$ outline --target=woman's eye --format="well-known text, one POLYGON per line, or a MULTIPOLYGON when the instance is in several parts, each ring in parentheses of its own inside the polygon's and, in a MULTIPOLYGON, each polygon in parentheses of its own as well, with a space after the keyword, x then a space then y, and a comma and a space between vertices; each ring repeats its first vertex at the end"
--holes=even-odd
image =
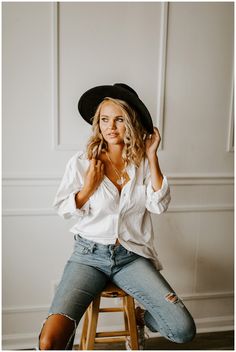
MULTIPOLYGON (((101 117, 101 121, 105 123, 106 123, 110 120, 109 119, 105 117, 101 117)), ((115 118, 117 119, 114 121, 119 122, 121 123, 124 122, 124 118, 120 117, 122 118, 115 118)))

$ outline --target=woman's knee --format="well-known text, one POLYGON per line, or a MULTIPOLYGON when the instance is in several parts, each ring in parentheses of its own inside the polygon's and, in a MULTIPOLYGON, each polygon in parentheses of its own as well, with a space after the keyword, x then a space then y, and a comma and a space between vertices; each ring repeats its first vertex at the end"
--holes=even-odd
POLYGON ((54 346, 55 345, 52 338, 50 336, 44 335, 45 336, 41 336, 39 340, 39 350, 51 350, 55 349, 54 346))
POLYGON ((46 321, 44 325, 40 334, 39 341, 39 350, 56 350, 60 349, 65 350, 68 345, 71 341, 75 332, 76 322, 69 318, 63 315, 57 314, 50 316, 46 321))
POLYGON ((176 330, 173 335, 171 339, 173 341, 177 343, 186 343, 191 342, 194 338, 196 334, 196 326, 194 321, 192 317, 189 317, 185 322, 184 324, 180 321, 179 325, 176 326, 176 330))

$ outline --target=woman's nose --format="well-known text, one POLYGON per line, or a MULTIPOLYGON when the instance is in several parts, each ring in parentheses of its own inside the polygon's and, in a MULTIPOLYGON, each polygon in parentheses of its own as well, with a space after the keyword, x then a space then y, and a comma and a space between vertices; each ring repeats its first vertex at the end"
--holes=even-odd
POLYGON ((116 124, 115 120, 111 119, 109 122, 109 128, 111 129, 115 129, 116 128, 116 124))

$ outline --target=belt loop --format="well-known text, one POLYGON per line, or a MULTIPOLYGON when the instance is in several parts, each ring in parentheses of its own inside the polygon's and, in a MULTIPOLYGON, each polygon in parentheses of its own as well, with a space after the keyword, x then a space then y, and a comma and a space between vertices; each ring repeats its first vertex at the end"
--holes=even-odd
POLYGON ((91 246, 91 253, 93 253, 96 247, 96 243, 93 243, 91 246))

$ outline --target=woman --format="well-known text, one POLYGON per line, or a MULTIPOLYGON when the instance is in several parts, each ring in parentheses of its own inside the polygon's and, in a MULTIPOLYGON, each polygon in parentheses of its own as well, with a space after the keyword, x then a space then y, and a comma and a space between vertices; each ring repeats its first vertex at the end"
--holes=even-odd
POLYGON ((152 331, 158 331, 169 340, 180 343, 191 341, 195 334, 195 324, 189 312, 160 273, 161 266, 153 242, 153 233, 150 212, 160 214, 167 210, 170 199, 170 191, 166 177, 162 173, 158 162, 157 151, 160 141, 160 136, 157 128, 153 128, 151 117, 146 107, 133 89, 124 84, 115 84, 111 86, 99 86, 86 91, 79 100, 79 112, 85 120, 93 125, 93 133, 87 145, 87 154, 79 152, 69 161, 55 200, 54 205, 60 215, 65 218, 73 217, 78 221, 71 230, 74 234, 75 240, 74 250, 66 266, 47 318, 40 335, 40 349, 71 349, 77 325, 93 298, 104 289, 108 280, 112 281, 135 298, 146 309, 136 308, 138 331, 143 336, 144 324, 152 331))

